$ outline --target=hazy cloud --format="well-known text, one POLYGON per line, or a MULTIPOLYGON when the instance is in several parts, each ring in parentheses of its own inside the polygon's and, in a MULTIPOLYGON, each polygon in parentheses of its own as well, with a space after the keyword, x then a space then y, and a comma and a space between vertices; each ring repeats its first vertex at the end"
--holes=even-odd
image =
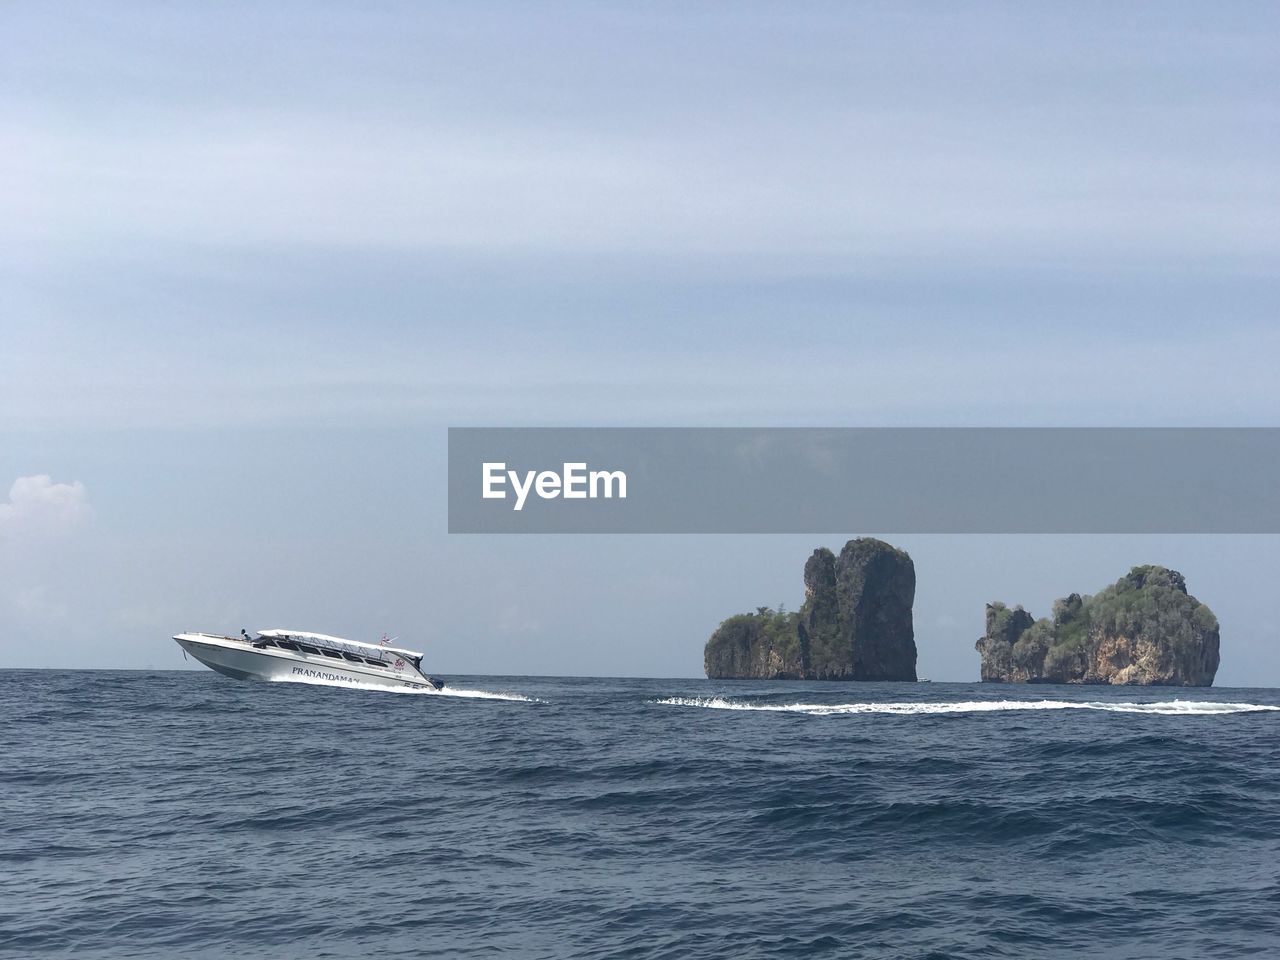
POLYGON ((49 474, 17 477, 10 488, 7 499, 0 501, 0 657, 31 656, 46 658, 52 635, 61 634, 77 612, 84 614, 84 608, 74 609, 83 595, 86 582, 81 538, 76 535, 92 516, 85 485, 79 481, 55 482, 49 474))
POLYGON ((65 536, 81 526, 92 514, 84 484, 79 481, 68 483, 56 482, 47 474, 18 477, 11 486, 7 500, 0 504, 0 539, 9 540, 29 537, 40 538, 65 536))

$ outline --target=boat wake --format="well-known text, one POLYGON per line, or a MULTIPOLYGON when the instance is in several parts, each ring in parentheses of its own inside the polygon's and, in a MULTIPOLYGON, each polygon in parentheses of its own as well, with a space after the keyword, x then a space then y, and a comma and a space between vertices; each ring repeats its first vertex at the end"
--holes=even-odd
POLYGON ((656 704, 722 710, 805 714, 813 716, 829 716, 861 714, 924 715, 978 713, 983 712, 1080 709, 1109 712, 1166 715, 1221 715, 1243 713, 1280 711, 1277 706, 1235 702, 1177 700, 1155 702, 1109 701, 1019 700, 980 700, 945 702, 864 702, 841 704, 775 704, 751 703, 720 698, 698 698, 673 697, 651 701, 656 704))
POLYGON ((498 700, 518 702, 539 703, 547 702, 536 697, 516 693, 452 688, 447 683, 443 688, 437 691, 423 691, 440 696, 446 696, 466 698, 498 700))
POLYGON ((274 678, 269 682, 291 683, 362 690, 403 695, 437 696, 536 703, 546 702, 537 698, 515 693, 453 688, 446 684, 442 689, 402 687, 394 688, 376 684, 357 682, 328 680, 323 678, 280 677, 274 678))

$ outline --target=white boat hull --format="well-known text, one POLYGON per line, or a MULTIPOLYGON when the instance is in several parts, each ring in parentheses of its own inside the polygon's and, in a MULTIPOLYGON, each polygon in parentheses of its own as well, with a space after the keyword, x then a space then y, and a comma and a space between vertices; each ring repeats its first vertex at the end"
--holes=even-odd
POLYGON ((434 691, 435 687, 430 681, 407 664, 398 670, 359 666, 329 657, 275 648, 257 649, 239 639, 198 633, 175 635, 173 639, 193 658, 220 673, 238 679, 360 686, 402 690, 411 689, 434 691))

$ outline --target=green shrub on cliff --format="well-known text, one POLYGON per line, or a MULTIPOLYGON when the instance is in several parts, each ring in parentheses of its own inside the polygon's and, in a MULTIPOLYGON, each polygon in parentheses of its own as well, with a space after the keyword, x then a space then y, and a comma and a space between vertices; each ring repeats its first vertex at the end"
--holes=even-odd
POLYGON ((1183 575, 1160 566, 1146 565, 1132 568, 1129 573, 1094 596, 1070 595, 1054 603, 1053 617, 1033 621, 1020 607, 1011 610, 1000 602, 987 605, 987 632, 978 642, 984 680, 1198 684, 1210 684, 1219 662, 1218 622, 1209 608, 1187 593, 1183 575))
POLYGON ((1042 663, 1054 643, 1053 625, 1046 619, 1041 618, 1025 631, 1013 645, 1012 654, 1015 663, 1024 666, 1042 663))
POLYGON ((1097 630, 1111 634, 1129 636, 1160 642, 1168 647, 1173 657, 1193 656, 1206 633, 1218 631, 1218 620, 1211 610, 1186 592, 1185 582, 1180 574, 1161 567, 1146 565, 1133 568, 1128 575, 1093 598, 1089 608, 1090 623, 1097 630))
POLYGON ((710 676, 755 676, 763 670, 776 677, 799 676, 801 671, 793 666, 801 663, 801 653, 797 627, 799 614, 760 606, 756 612, 731 616, 722 622, 707 642, 704 653, 704 664, 710 676))

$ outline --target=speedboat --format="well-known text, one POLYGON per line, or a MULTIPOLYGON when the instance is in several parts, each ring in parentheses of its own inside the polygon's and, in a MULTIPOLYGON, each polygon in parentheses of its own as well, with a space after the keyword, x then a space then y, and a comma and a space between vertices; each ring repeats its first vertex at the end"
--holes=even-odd
POLYGON ((252 637, 242 629, 239 637, 193 632, 176 634, 173 638, 185 652, 215 671, 237 679, 308 682, 401 689, 441 690, 444 682, 421 672, 422 653, 389 645, 389 641, 370 643, 310 632, 269 628, 252 637))

